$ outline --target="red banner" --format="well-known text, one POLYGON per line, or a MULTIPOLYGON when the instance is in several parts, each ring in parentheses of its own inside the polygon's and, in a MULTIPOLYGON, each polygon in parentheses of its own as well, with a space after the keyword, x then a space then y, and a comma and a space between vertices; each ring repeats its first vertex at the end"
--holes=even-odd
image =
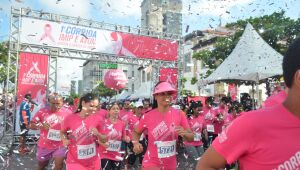
MULTIPOLYGON (((159 81, 164 81, 168 82, 176 89, 178 89, 178 85, 177 82, 178 84, 177 78, 178 80, 178 70, 174 68, 161 68, 160 70, 159 81)), ((173 99, 175 100, 177 96, 176 94, 173 99)))
MULTIPOLYGON (((34 109, 31 115, 32 116, 40 109, 44 107, 46 103, 47 82, 48 80, 48 57, 47 55, 28 53, 20 53, 19 69, 18 74, 17 97, 17 118, 18 120, 20 103, 24 100, 24 95, 28 93, 31 94, 32 98, 33 101, 39 105, 34 107, 34 109)), ((18 125, 19 121, 17 120, 17 125, 18 125)), ((18 130, 19 126, 16 126, 18 130)))
POLYGON ((229 84, 228 87, 228 93, 229 93, 231 98, 233 101, 236 100, 237 94, 237 88, 235 84, 229 84))
POLYGON ((160 71, 159 81, 166 81, 170 83, 176 90, 178 86, 177 87, 178 71, 178 70, 174 68, 161 68, 160 71))
MULTIPOLYGON (((172 41, 160 39, 150 38, 152 37, 139 36, 131 34, 112 32, 111 35, 118 34, 120 34, 122 38, 122 48, 129 50, 129 55, 133 54, 132 55, 137 57, 140 58, 146 58, 159 60, 176 61, 178 56, 178 45, 176 41, 172 41)), ((116 54, 120 55, 126 55, 126 51, 122 49, 121 49, 119 53, 116 54), (121 52, 124 51, 123 53, 121 52)))

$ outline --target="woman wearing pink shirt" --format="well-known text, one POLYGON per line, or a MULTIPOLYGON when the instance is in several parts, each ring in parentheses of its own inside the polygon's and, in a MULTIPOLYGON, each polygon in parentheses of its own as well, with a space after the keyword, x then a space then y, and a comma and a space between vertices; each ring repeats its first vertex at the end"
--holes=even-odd
POLYGON ((178 136, 182 136, 185 140, 189 141, 193 141, 194 136, 190 129, 186 118, 184 113, 180 110, 175 109, 170 107, 173 96, 171 96, 177 92, 168 82, 163 81, 156 84, 154 89, 153 96, 156 101, 154 101, 153 110, 150 111, 141 118, 133 134, 133 141, 134 146, 133 150, 136 154, 143 152, 143 147, 139 140, 142 133, 146 130, 148 131, 148 146, 143 160, 142 167, 145 170, 149 169, 154 170, 166 169, 175 170, 177 166, 176 159, 176 141, 178 140, 178 136), (154 106, 157 100, 157 108, 154 106))
POLYGON ((124 140, 127 144, 130 140, 130 138, 126 135, 125 128, 125 123, 121 120, 119 118, 120 111, 118 103, 117 104, 116 102, 109 105, 108 106, 108 117, 101 126, 98 126, 98 130, 101 134, 106 135, 107 141, 106 143, 102 143, 100 146, 101 164, 103 170, 109 170, 113 169, 117 170, 121 169, 121 165, 123 158, 121 152, 121 144, 124 140))
POLYGON ((205 122, 204 117, 202 113, 202 105, 201 101, 198 102, 192 102, 190 108, 191 110, 192 108, 192 114, 188 120, 190 126, 194 134, 194 141, 192 142, 184 142, 185 148, 185 152, 187 156, 187 158, 186 158, 189 163, 189 167, 193 168, 194 169, 197 163, 197 162, 204 152, 202 139, 202 135, 203 137, 205 132, 206 134, 205 136, 207 136, 207 133, 208 132, 204 131, 205 127, 205 122))
POLYGON ((100 169, 100 156, 98 152, 96 140, 97 140, 96 135, 94 131, 95 127, 99 124, 99 120, 96 120, 86 119, 90 116, 95 113, 96 109, 97 109, 97 105, 95 101, 98 100, 93 94, 87 93, 80 98, 79 105, 77 111, 66 118, 63 122, 61 126, 61 136, 63 144, 68 147, 68 152, 67 156, 66 165, 67 170, 93 170, 100 169))

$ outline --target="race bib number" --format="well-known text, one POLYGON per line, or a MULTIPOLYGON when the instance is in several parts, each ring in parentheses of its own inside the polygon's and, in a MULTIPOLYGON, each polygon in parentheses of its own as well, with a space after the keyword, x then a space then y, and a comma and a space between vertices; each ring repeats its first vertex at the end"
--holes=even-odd
POLYGON ((121 148, 121 141, 110 140, 108 141, 109 145, 108 148, 106 150, 110 151, 119 152, 121 148))
POLYGON ((49 129, 47 137, 47 139, 55 141, 61 141, 60 135, 60 131, 59 130, 49 129))
POLYGON ((214 127, 213 125, 207 125, 207 131, 210 132, 215 132, 214 127))
POLYGON ((94 142, 93 144, 87 145, 77 145, 77 155, 78 159, 86 159, 91 158, 96 155, 96 146, 94 142))
POLYGON ((176 154, 176 141, 174 140, 172 141, 157 141, 156 144, 158 151, 158 158, 164 158, 168 157, 173 156, 176 154))
POLYGON ((201 133, 195 133, 194 136, 194 141, 201 141, 202 137, 201 138, 201 133))

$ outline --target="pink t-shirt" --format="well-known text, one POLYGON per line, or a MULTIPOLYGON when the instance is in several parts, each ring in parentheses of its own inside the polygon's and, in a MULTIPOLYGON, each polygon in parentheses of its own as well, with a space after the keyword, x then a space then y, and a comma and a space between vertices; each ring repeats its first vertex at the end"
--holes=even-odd
POLYGON ((218 107, 219 108, 214 108, 214 111, 215 115, 213 123, 214 127, 214 132, 212 133, 217 134, 221 133, 223 125, 224 125, 224 120, 224 116, 228 113, 228 110, 226 108, 222 108, 218 107), (217 115, 219 115, 220 113, 221 117, 223 117, 223 118, 220 118, 218 119, 217 115))
POLYGON ((112 123, 109 119, 105 119, 104 123, 96 129, 102 134, 108 135, 107 136, 109 147, 107 148, 103 147, 105 146, 100 145, 99 149, 101 157, 101 159, 108 159, 117 161, 121 161, 122 156, 120 152, 121 150, 121 145, 123 137, 126 135, 125 132, 125 123, 118 119, 116 123, 112 123))
POLYGON ((246 170, 263 170, 296 169, 300 169, 300 118, 291 113, 282 105, 277 105, 277 106, 244 113, 236 119, 223 131, 219 137, 215 139, 212 145, 216 151, 226 159, 229 164, 239 159, 241 169, 246 170))
POLYGON ((192 115, 188 121, 189 124, 192 130, 195 135, 194 136, 194 141, 192 142, 190 142, 184 141, 185 146, 186 145, 195 146, 199 146, 203 145, 203 143, 201 139, 202 130, 205 128, 205 123, 204 116, 200 115, 197 117, 193 117, 192 115))
POLYGON ((129 117, 128 122, 128 130, 127 128, 126 133, 130 138, 132 141, 132 135, 134 128, 138 123, 140 118, 134 114, 133 114, 129 117))
POLYGON ((215 114, 215 110, 212 108, 204 108, 203 111, 204 118, 207 131, 213 133, 214 131, 214 125, 213 123, 216 117, 215 114))
POLYGON ((132 117, 133 113, 131 110, 127 110, 123 109, 121 110, 120 111, 119 118, 123 121, 127 123, 129 118, 130 118, 131 115, 132 117))
POLYGON ((61 124, 64 119, 71 114, 71 111, 65 109, 61 109, 57 112, 53 112, 47 107, 38 111, 34 116, 32 120, 33 123, 43 123, 48 123, 50 126, 49 130, 41 129, 40 130, 40 136, 38 144, 39 147, 52 150, 52 149, 56 149, 62 146, 63 146, 60 136, 61 124))
POLYGON ((91 118, 91 121, 95 121, 96 120, 102 122, 104 121, 105 118, 106 120, 107 112, 108 114, 107 110, 101 109, 100 110, 96 112, 85 119, 88 119, 89 122, 91 118))
POLYGON ((85 119, 80 117, 78 113, 74 113, 67 117, 63 122, 61 126, 61 129, 70 133, 69 135, 70 143, 68 147, 68 151, 66 163, 79 163, 84 166, 88 166, 93 164, 92 162, 98 159, 99 156, 97 147, 96 142, 96 137, 91 133, 91 129, 96 127, 99 123, 99 120, 91 121, 91 119, 85 119))
POLYGON ((175 130, 176 127, 181 126, 185 129, 190 129, 188 123, 187 119, 184 114, 181 110, 177 110, 173 108, 169 108, 171 109, 166 113, 161 113, 156 109, 152 110, 146 114, 140 119, 139 123, 136 128, 139 132, 143 132, 144 130, 148 130, 148 146, 143 161, 143 167, 164 167, 168 169, 176 169, 176 140, 178 139, 178 135, 175 130))
POLYGON ((280 92, 271 96, 265 100, 264 105, 264 107, 270 107, 275 105, 282 104, 286 98, 287 96, 286 92, 284 90, 280 92))

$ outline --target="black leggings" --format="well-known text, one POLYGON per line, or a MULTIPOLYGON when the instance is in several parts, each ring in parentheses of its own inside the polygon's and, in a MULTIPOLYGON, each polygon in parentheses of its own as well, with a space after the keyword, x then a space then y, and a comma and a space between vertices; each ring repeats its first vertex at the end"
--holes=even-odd
POLYGON ((131 154, 128 154, 128 164, 130 165, 134 165, 135 162, 138 157, 139 159, 139 163, 142 164, 142 161, 144 157, 145 152, 146 154, 147 146, 147 139, 143 139, 142 141, 138 141, 142 144, 143 148, 143 152, 139 154, 135 154, 133 151, 133 144, 131 141, 128 145, 128 146, 130 150, 131 154))
POLYGON ((101 159, 101 169, 104 170, 121 170, 121 161, 117 161, 106 159, 101 159))

